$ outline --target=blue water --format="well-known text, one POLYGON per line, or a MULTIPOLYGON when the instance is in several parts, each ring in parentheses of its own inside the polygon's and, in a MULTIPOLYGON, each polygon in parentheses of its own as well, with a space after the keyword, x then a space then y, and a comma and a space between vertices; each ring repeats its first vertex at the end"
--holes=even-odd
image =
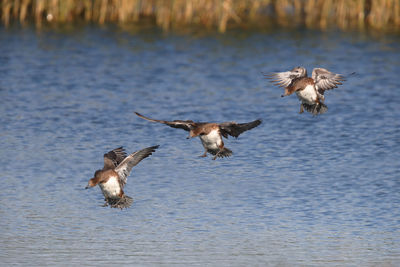
POLYGON ((102 28, 88 27, 69 31, 35 30, 28 28, 0 28, 0 176, 2 188, 0 192, 0 265, 68 265, 103 266, 111 264, 148 266, 155 265, 205 266, 400 266, 400 37, 351 33, 303 31, 281 31, 261 33, 232 32, 222 35, 211 33, 165 33, 152 29, 132 33, 108 27, 102 28), (283 90, 268 83, 260 72, 284 71, 299 65, 306 66, 310 74, 317 65, 339 73, 358 72, 338 88, 326 93, 327 113, 317 117, 299 113, 299 103, 295 96, 280 98, 283 90), (103 153, 122 145, 129 153, 158 143, 161 148, 134 168, 124 191, 135 200, 132 208, 121 210, 102 207, 103 198, 99 188, 84 190, 88 180, 103 165, 103 153), (212 161, 211 157, 199 158, 203 149, 198 139, 186 140, 187 132, 143 120, 134 115, 134 111, 159 119, 187 119, 218 122, 229 121, 246 122, 261 118, 264 124, 241 135, 238 139, 230 138, 224 144, 234 152, 232 157, 212 161))

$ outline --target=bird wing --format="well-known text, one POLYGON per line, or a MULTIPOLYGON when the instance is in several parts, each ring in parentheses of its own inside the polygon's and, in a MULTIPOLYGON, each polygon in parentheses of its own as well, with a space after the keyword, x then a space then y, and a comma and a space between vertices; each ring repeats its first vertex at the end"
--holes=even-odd
POLYGON ((246 123, 227 122, 221 123, 219 125, 221 133, 225 138, 228 138, 228 135, 232 136, 237 138, 240 134, 255 127, 256 127, 261 124, 262 120, 259 119, 254 121, 246 123))
POLYGON ((160 146, 158 145, 154 146, 143 149, 135 152, 131 154, 122 161, 115 169, 115 170, 118 174, 120 178, 121 185, 122 187, 126 184, 128 175, 129 175, 133 167, 137 165, 140 161, 149 156, 160 146))
POLYGON ((157 122, 162 123, 174 128, 178 128, 183 129, 187 131, 189 131, 197 124, 191 120, 178 120, 170 121, 158 120, 149 118, 142 115, 137 112, 134 113, 138 116, 140 116, 139 117, 152 122, 157 122))
POLYGON ((109 153, 104 154, 104 165, 103 170, 112 169, 113 169, 119 165, 126 157, 127 156, 123 147, 118 147, 120 148, 117 148, 108 152, 109 153))
POLYGON ((325 90, 329 90, 335 88, 337 88, 337 85, 341 85, 343 81, 345 81, 344 77, 342 75, 331 72, 323 68, 314 68, 312 72, 312 79, 314 80, 316 88, 317 89, 319 93, 323 95, 325 90))
POLYGON ((268 74, 263 74, 268 78, 266 79, 270 79, 273 84, 282 87, 287 87, 291 84, 294 79, 298 77, 298 74, 297 74, 292 71, 287 71, 285 72, 280 72, 268 74))

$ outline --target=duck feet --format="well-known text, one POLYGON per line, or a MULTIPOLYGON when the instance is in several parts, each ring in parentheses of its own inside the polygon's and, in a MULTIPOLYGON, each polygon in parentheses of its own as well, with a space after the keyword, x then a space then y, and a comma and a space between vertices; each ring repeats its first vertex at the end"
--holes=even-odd
POLYGON ((304 112, 303 103, 302 105, 301 103, 300 108, 299 114, 302 114, 304 112))
POLYGON ((201 158, 206 157, 207 157, 207 152, 208 151, 204 152, 205 153, 199 156, 199 157, 203 157, 201 158))

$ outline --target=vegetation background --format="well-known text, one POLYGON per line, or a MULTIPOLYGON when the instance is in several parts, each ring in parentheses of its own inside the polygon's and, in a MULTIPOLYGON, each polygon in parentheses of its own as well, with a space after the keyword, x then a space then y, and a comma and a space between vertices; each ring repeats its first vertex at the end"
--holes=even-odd
POLYGON ((25 23, 29 21, 35 22, 36 26, 40 27, 45 23, 55 25, 68 22, 115 23, 122 25, 129 23, 151 23, 159 26, 166 30, 179 27, 192 26, 199 26, 217 30, 224 33, 228 28, 239 27, 248 27, 259 28, 280 26, 289 27, 296 27, 303 26, 310 28, 324 29, 335 27, 345 30, 359 29, 358 30, 372 29, 400 33, 400 0, 252 0, 115 0, 1 0, 0 9, 2 23, 7 26, 13 22, 25 23))

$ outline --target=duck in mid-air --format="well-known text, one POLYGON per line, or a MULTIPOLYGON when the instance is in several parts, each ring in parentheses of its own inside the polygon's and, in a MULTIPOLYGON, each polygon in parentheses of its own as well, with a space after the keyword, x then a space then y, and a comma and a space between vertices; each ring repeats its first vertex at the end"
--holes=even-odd
POLYGON ((312 72, 312 77, 307 77, 307 70, 303 67, 296 67, 291 70, 284 72, 280 72, 264 75, 277 85, 285 88, 285 91, 282 97, 290 95, 295 92, 301 102, 300 111, 299 113, 303 113, 304 109, 314 115, 325 113, 328 109, 324 102, 324 91, 336 88, 345 80, 343 75, 333 73, 323 68, 314 68, 312 72))
POLYGON ((201 155, 201 157, 206 157, 208 153, 214 155, 213 160, 214 160, 218 157, 228 157, 232 155, 232 151, 224 146, 224 141, 223 143, 222 136, 228 139, 228 135, 232 136, 237 138, 243 132, 251 129, 260 125, 262 121, 259 119, 251 122, 245 123, 228 122, 218 123, 196 122, 189 120, 180 120, 168 121, 152 119, 135 112, 136 115, 146 120, 153 122, 157 122, 162 123, 174 128, 179 128, 190 132, 188 138, 199 137, 202 143, 205 150, 204 154, 201 155))
POLYGON ((93 186, 99 185, 104 196, 106 202, 104 206, 110 205, 110 207, 123 209, 128 207, 132 204, 133 200, 132 198, 124 194, 123 188, 127 181, 127 177, 130 173, 133 167, 137 165, 141 160, 151 155, 159 146, 157 145, 137 151, 127 156, 122 146, 104 154, 104 168, 96 171, 93 178, 90 179, 86 188, 95 187, 93 186))

